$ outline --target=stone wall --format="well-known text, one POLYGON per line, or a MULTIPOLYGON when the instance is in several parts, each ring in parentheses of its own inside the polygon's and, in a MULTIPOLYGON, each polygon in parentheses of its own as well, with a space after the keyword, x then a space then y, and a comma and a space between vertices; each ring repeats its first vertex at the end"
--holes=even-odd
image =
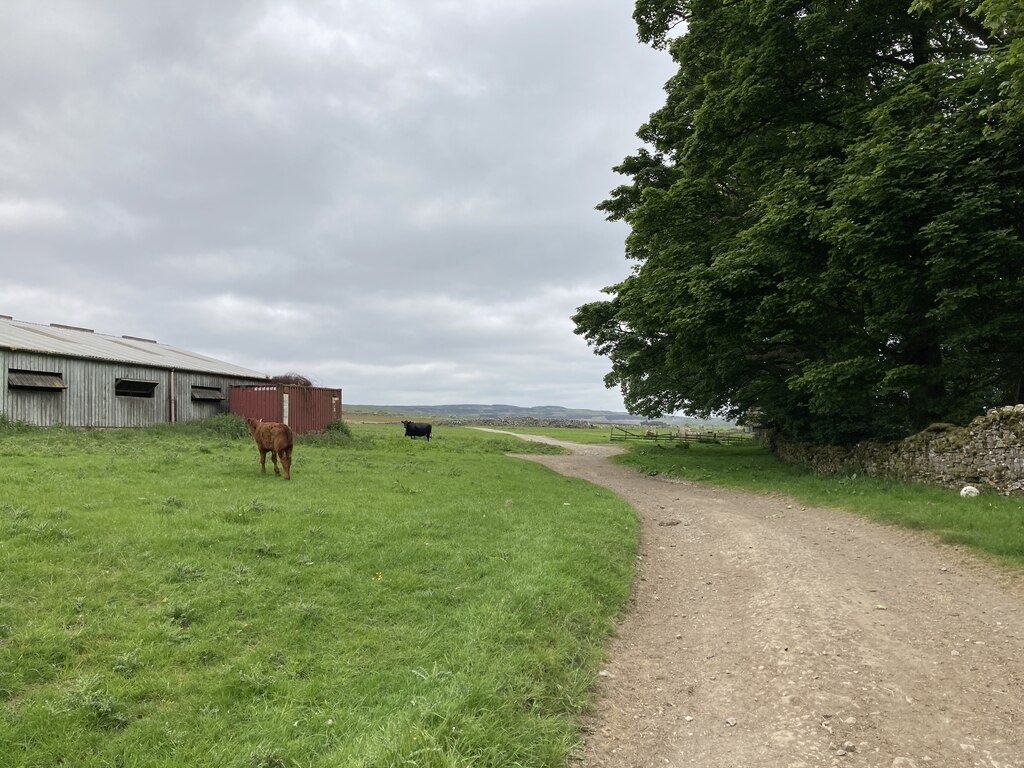
POLYGON ((441 420, 440 424, 460 426, 464 425, 468 426, 507 427, 536 427, 559 428, 592 429, 596 426, 587 421, 567 419, 540 419, 532 417, 516 416, 490 417, 456 418, 441 420))
POLYGON ((824 474, 861 471, 871 475, 893 477, 954 487, 970 484, 994 489, 1003 494, 1024 494, 1024 404, 993 409, 965 426, 935 424, 918 434, 894 443, 862 443, 850 448, 789 442, 776 435, 769 436, 767 442, 774 452, 784 460, 802 464, 824 474))

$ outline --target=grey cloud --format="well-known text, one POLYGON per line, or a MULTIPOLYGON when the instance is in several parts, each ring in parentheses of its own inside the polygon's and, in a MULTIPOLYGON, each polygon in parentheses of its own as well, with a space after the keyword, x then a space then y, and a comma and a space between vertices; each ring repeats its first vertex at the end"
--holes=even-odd
POLYGON ((619 181, 610 168, 639 145, 634 132, 662 100, 659 88, 672 71, 667 56, 638 46, 628 5, 615 0, 360 2, 188 2, 169 4, 59 0, 6 5, 0 21, 16 33, 0 53, 0 248, 5 255, 0 311, 26 320, 93 325, 102 332, 140 334, 272 373, 301 369, 357 402, 502 401, 621 408, 621 399, 600 382, 606 367, 572 332, 571 312, 629 272, 622 254, 623 226, 605 223, 593 208, 619 181))

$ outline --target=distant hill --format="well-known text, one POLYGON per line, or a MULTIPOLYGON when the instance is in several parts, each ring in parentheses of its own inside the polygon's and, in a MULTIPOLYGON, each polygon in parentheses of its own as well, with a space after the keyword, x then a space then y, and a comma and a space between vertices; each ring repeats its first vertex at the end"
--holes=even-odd
MULTIPOLYGON (((474 419, 532 418, 540 420, 580 420, 597 424, 606 423, 634 424, 647 422, 647 418, 626 413, 601 410, 574 409, 557 406, 542 406, 524 407, 502 404, 462 404, 399 406, 395 405, 355 405, 346 403, 343 410, 347 415, 355 416, 360 414, 378 416, 389 415, 468 420, 474 419)), ((733 423, 719 419, 703 419, 685 416, 668 416, 654 421, 672 425, 696 425, 727 426, 733 423)))

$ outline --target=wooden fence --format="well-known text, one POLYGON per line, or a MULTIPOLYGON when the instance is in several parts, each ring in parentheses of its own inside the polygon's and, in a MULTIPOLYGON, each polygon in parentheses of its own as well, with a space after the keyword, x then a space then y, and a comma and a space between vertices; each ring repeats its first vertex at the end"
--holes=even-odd
POLYGON ((693 443, 716 444, 749 444, 751 440, 751 435, 745 433, 729 432, 717 432, 710 430, 698 431, 633 428, 615 425, 611 427, 610 440, 614 442, 635 440, 659 443, 693 443))

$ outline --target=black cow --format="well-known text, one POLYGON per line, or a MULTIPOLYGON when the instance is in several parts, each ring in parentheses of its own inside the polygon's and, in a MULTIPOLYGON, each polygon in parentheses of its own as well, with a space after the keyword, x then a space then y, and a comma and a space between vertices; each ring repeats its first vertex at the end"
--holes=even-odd
POLYGON ((405 426, 405 436, 413 438, 425 436, 429 442, 431 435, 432 425, 429 423, 420 423, 409 421, 400 422, 405 426))

